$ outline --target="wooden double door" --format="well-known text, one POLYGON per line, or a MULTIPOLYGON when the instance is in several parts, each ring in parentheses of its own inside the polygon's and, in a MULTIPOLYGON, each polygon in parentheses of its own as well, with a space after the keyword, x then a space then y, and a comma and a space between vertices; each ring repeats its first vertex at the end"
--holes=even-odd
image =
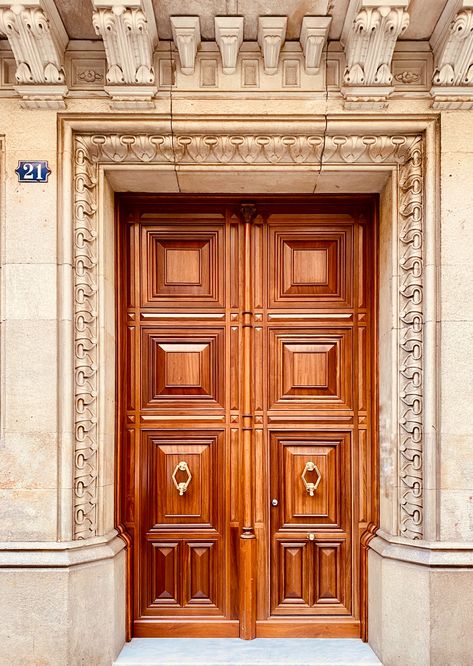
POLYGON ((366 610, 366 544, 376 521, 375 392, 375 362, 373 310, 375 287, 374 232, 375 202, 369 198, 350 199, 254 198, 249 203, 238 198, 123 197, 119 200, 118 279, 118 392, 119 470, 118 521, 129 542, 129 609, 133 636, 363 636, 366 610))

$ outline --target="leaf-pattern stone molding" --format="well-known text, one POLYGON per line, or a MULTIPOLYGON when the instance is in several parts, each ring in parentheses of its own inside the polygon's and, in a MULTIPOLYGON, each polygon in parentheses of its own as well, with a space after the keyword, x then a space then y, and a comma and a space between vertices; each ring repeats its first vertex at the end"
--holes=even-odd
POLYGON ((74 338, 75 402, 74 407, 75 437, 73 509, 73 531, 75 540, 96 536, 98 527, 98 330, 98 199, 99 165, 108 164, 229 165, 306 165, 317 169, 322 165, 396 165, 398 170, 399 249, 399 303, 398 318, 399 334, 398 365, 399 461, 399 530, 402 536, 420 540, 423 535, 424 348, 424 138, 422 134, 396 135, 248 134, 164 134, 97 133, 74 135, 74 338))

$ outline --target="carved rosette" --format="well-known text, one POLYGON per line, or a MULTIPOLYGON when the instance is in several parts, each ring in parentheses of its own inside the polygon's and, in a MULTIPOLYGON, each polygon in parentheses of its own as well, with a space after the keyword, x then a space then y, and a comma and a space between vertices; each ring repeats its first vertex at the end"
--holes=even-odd
POLYGON ((322 164, 397 164, 399 169, 399 369, 399 467, 401 491, 399 513, 401 535, 413 539, 423 538, 423 526, 423 233, 424 222, 423 201, 423 140, 421 136, 337 135, 212 135, 116 134, 76 135, 74 151, 74 308, 75 432, 73 522, 75 539, 94 537, 97 531, 98 467, 98 333, 97 197, 98 169, 99 163, 147 163, 176 165, 191 164, 294 165, 303 164, 317 168, 322 164))

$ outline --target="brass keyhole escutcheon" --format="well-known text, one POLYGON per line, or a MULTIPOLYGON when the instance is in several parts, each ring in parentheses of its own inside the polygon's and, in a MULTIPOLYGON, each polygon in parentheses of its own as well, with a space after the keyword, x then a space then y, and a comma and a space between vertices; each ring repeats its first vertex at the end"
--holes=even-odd
POLYGON ((312 461, 308 461, 305 465, 304 469, 301 476, 303 482, 306 490, 310 496, 314 496, 316 490, 320 483, 321 479, 321 474, 316 464, 312 461), (307 474, 310 472, 316 472, 316 481, 307 481, 307 474))
POLYGON ((192 476, 188 464, 184 461, 180 461, 176 466, 172 475, 172 478, 175 486, 178 491, 180 496, 183 496, 187 490, 191 480, 192 476), (187 476, 185 481, 178 482, 176 477, 179 471, 186 472, 187 476))

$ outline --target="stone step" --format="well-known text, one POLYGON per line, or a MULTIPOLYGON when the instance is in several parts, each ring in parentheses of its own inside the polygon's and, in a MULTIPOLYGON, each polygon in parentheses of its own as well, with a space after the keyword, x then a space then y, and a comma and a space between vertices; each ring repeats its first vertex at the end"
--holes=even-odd
POLYGON ((133 640, 125 645, 113 666, 316 666, 329 665, 337 666, 380 665, 381 663, 367 643, 357 639, 293 639, 275 638, 267 639, 261 638, 250 641, 228 638, 224 639, 186 638, 175 639, 169 638, 145 638, 133 640))

